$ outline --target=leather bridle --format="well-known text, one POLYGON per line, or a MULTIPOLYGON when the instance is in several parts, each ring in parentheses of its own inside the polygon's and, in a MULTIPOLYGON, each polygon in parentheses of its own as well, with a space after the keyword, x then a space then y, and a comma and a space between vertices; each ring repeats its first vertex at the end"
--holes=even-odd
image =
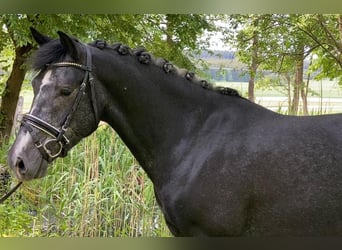
POLYGON ((65 119, 61 124, 60 129, 32 114, 24 114, 21 123, 30 133, 33 139, 35 145, 46 161, 51 162, 56 158, 60 156, 65 156, 68 151, 64 149, 70 142, 69 138, 65 135, 67 130, 83 96, 85 95, 88 84, 91 92, 91 101, 93 108, 96 121, 97 123, 99 121, 97 109, 95 92, 93 84, 92 65, 92 58, 89 46, 85 46, 86 50, 86 66, 75 62, 57 62, 46 66, 51 67, 75 67, 85 71, 84 77, 71 109, 65 119), (38 132, 42 132, 52 138, 41 142, 38 136, 38 132), (52 146, 56 146, 57 150, 52 151, 52 146))
MULTIPOLYGON (((65 135, 67 130, 83 96, 85 95, 88 84, 91 92, 91 101, 93 108, 96 123, 99 121, 98 112, 96 104, 96 99, 93 81, 92 68, 92 59, 89 46, 85 46, 86 50, 86 66, 75 62, 60 62, 47 65, 49 67, 75 67, 84 70, 85 74, 79 90, 73 104, 71 109, 62 124, 60 128, 58 128, 34 115, 28 114, 23 115, 21 123, 30 133, 33 139, 35 145, 42 155, 42 156, 46 161, 51 162, 56 158, 64 154, 66 155, 67 151, 63 150, 70 142, 69 138, 65 135), (42 143, 38 136, 38 132, 43 132, 51 138, 42 143), (57 145, 58 149, 56 152, 52 152, 50 146, 53 144, 57 145)), ((11 196, 20 186, 23 182, 19 182, 6 194, 0 198, 0 205, 11 196)))

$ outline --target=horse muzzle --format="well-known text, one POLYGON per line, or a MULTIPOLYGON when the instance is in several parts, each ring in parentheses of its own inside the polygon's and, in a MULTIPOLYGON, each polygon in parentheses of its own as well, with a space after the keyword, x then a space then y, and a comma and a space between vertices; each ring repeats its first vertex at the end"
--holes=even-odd
POLYGON ((9 151, 7 160, 9 165, 13 171, 17 179, 21 181, 27 181, 32 179, 36 179, 45 176, 47 168, 49 163, 43 156, 40 151, 35 145, 31 136, 29 132, 23 129, 21 129, 15 141, 9 151))

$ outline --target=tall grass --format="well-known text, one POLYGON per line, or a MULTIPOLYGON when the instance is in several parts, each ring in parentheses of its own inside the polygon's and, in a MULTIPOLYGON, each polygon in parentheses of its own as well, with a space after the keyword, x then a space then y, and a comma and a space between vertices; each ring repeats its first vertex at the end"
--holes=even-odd
MULTIPOLYGON (((78 236, 112 237, 117 236, 170 236, 161 212, 158 207, 154 195, 153 186, 147 176, 117 135, 107 125, 102 125, 95 133, 82 141, 72 150, 66 158, 57 160, 50 168, 46 177, 25 184, 12 200, 12 204, 19 204, 18 200, 21 196, 21 203, 30 204, 16 212, 17 216, 23 216, 25 220, 23 228, 18 235, 23 236, 65 236, 69 237, 78 236)), ((0 210, 0 220, 6 214, 0 210)), ((16 236, 15 232, 11 231, 7 235, 16 236)), ((11 206, 11 201, 5 205, 11 206)))

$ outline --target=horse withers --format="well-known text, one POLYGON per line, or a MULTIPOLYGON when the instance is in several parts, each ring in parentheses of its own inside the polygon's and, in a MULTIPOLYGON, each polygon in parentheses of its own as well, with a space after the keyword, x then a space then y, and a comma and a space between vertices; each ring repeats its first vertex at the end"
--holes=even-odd
POLYGON ((32 34, 40 46, 33 58, 32 69, 38 72, 33 80, 34 98, 30 112, 24 116, 19 133, 8 154, 8 162, 19 180, 26 181, 45 176, 48 165, 57 158, 66 156, 68 151, 83 138, 95 131, 100 120, 107 122, 120 136, 153 182, 156 197, 171 231, 176 236, 197 236, 201 235, 216 236, 327 236, 342 235, 342 114, 300 117, 280 115, 247 100, 231 88, 218 88, 161 58, 156 58, 143 49, 131 49, 119 43, 112 45, 97 41, 87 45, 62 32, 58 32, 59 38, 54 40, 32 29, 32 34))

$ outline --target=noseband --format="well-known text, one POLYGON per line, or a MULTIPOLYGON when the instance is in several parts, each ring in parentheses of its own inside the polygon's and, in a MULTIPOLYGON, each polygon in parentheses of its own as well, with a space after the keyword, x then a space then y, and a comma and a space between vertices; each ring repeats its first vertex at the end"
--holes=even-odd
POLYGON ((27 114, 23 115, 22 122, 21 120, 22 125, 26 127, 30 133, 33 139, 35 145, 39 150, 42 154, 43 158, 49 162, 52 162, 56 158, 64 153, 66 154, 66 150, 62 151, 70 142, 69 138, 65 134, 69 126, 73 116, 77 109, 81 100, 83 95, 85 95, 87 85, 91 86, 90 87, 91 95, 91 102, 93 107, 96 123, 98 120, 98 115, 97 111, 96 104, 95 92, 93 84, 93 77, 91 73, 92 69, 92 60, 90 50, 88 46, 85 46, 86 50, 86 60, 87 64, 86 66, 73 62, 60 62, 48 65, 48 67, 75 67, 84 70, 85 74, 79 90, 73 104, 71 109, 63 122, 60 128, 56 128, 56 127, 32 114, 27 114), (38 132, 42 132, 52 138, 48 139, 43 143, 39 140, 38 136, 38 132), (53 151, 52 148, 55 144, 57 150, 53 151), (33 128, 37 129, 35 132, 33 128))

